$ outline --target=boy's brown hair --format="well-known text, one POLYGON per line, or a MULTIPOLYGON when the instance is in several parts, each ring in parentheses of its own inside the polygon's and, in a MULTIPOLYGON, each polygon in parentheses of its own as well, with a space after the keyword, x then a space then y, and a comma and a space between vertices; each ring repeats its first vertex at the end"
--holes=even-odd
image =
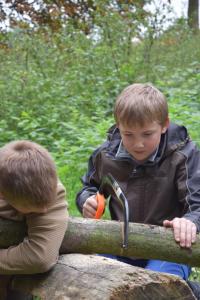
POLYGON ((10 204, 19 203, 25 206, 44 207, 50 203, 55 199, 57 186, 57 179, 56 168, 53 160, 49 153, 45 148, 38 144, 27 140, 22 140, 20 141, 14 141, 5 145, 5 146, 0 149, 0 191, 2 195, 10 204))
POLYGON ((117 124, 122 124, 130 126, 133 126, 138 124, 142 126, 147 122, 152 122, 157 121, 163 127, 168 117, 168 107, 166 99, 164 95, 156 88, 150 84, 145 84, 137 83, 126 87, 118 97, 115 104, 114 111, 114 116, 117 124))

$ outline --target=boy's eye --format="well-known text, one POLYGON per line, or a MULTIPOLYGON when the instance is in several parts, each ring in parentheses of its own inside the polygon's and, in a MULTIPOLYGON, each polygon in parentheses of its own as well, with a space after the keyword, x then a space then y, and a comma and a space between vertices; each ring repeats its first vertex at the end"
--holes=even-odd
POLYGON ((152 134, 152 132, 147 132, 149 133, 144 133, 144 136, 151 136, 152 134))

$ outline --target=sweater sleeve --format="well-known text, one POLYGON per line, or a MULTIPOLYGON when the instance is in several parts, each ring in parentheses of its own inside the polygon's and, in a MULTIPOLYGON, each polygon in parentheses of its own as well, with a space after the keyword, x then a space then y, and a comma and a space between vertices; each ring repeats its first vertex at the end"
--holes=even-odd
POLYGON ((56 201, 48 209, 47 213, 41 214, 32 213, 26 215, 26 221, 28 230, 28 234, 21 243, 16 246, 12 246, 7 249, 0 249, 0 274, 30 274, 46 272, 56 264, 60 247, 67 227, 68 216, 67 209, 67 204, 65 198, 65 190, 61 183, 58 184, 56 201))

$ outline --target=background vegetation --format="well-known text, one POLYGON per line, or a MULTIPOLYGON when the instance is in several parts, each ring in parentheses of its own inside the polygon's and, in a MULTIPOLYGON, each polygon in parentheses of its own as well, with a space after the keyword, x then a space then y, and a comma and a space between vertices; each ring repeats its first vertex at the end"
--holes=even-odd
MULTIPOLYGON (((144 9, 144 1, 135 1, 135 4, 124 5, 119 1, 98 1, 95 6, 88 7, 79 14, 73 14, 72 8, 68 8, 68 18, 57 14, 59 10, 54 9, 50 19, 46 18, 49 22, 38 23, 33 27, 23 21, 15 21, 13 30, 1 31, 0 36, 0 145, 15 139, 30 139, 46 146, 53 155, 57 163, 59 175, 67 190, 70 214, 79 215, 75 205, 75 196, 81 186, 80 178, 86 170, 88 157, 91 153, 106 137, 106 131, 113 124, 112 109, 116 97, 125 86, 134 82, 151 82, 161 89, 168 99, 171 120, 187 127, 191 136, 196 143, 200 145, 200 133, 199 129, 200 119, 200 37, 199 30, 192 30, 184 19, 175 20, 167 20, 169 15, 169 7, 158 7, 153 14, 144 9), (163 25, 170 21, 171 25, 167 28, 163 25), (165 9, 167 14, 161 14, 165 9)), ((93 3, 96 1, 85 1, 85 3, 93 3)))

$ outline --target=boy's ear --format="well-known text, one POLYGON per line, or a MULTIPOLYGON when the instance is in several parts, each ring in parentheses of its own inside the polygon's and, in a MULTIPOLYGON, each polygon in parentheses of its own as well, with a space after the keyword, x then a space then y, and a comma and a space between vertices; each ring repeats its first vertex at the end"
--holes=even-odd
POLYGON ((167 130, 169 126, 170 120, 169 122, 169 117, 167 117, 166 121, 162 129, 162 133, 165 133, 167 130))

